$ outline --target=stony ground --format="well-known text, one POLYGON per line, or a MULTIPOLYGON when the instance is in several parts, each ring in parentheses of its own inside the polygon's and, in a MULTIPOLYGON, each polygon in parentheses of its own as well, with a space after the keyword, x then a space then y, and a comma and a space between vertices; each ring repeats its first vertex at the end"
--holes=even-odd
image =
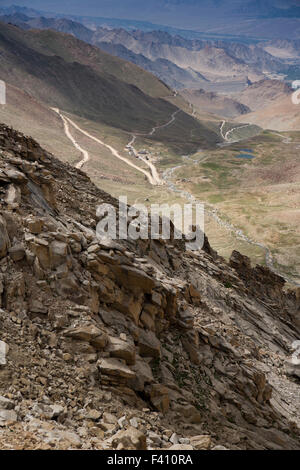
POLYGON ((283 280, 263 267, 252 268, 248 259, 234 251, 229 265, 211 249, 207 239, 201 252, 189 252, 179 241, 147 240, 114 242, 96 237, 96 206, 106 201, 117 207, 117 201, 93 185, 85 174, 59 161, 39 147, 37 143, 2 125, 0 133, 0 449, 223 449, 296 449, 300 448, 299 369, 291 364, 292 344, 300 336, 299 291, 285 292, 283 280))

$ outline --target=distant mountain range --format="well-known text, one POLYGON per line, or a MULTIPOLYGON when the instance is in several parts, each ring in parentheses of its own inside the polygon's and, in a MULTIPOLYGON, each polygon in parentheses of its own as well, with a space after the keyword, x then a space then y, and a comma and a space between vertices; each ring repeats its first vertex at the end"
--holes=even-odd
POLYGON ((263 43, 249 44, 219 40, 188 39, 178 35, 172 35, 164 31, 152 31, 146 32, 139 30, 128 31, 123 28, 111 29, 100 27, 91 29, 78 22, 65 18, 28 17, 20 11, 0 17, 3 22, 15 24, 26 30, 31 29, 52 29, 57 31, 71 34, 81 40, 97 46, 108 53, 131 62, 154 74, 172 88, 179 89, 188 88, 197 89, 202 88, 206 89, 209 82, 233 81, 240 81, 246 84, 249 80, 253 82, 263 79, 265 74, 282 73, 287 70, 287 65, 281 57, 272 55, 263 43))
MULTIPOLYGON (((126 7, 124 7, 124 0, 99 0, 93 9, 86 4, 80 6, 78 1, 71 13, 47 12, 47 2, 40 1, 40 10, 16 6, 0 8, 0 14, 5 15, 23 14, 32 17, 63 17, 80 22, 90 28, 96 28, 97 26, 120 27, 127 29, 141 29, 145 31, 160 29, 167 31, 173 34, 179 34, 189 38, 201 38, 200 33, 213 37, 221 36, 262 39, 267 38, 300 39, 300 6, 298 0, 194 0, 150 0, 146 3, 139 0, 126 0, 126 7), (101 11, 101 17, 98 16, 101 11)), ((51 2, 49 9, 66 10, 67 6, 62 7, 62 3, 57 0, 51 2)))

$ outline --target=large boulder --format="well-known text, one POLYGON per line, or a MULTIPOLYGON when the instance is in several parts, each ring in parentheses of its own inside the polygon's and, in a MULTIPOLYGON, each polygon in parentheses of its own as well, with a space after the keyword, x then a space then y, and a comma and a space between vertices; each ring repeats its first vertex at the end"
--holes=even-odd
POLYGON ((151 293, 155 285, 155 281, 143 271, 134 267, 122 265, 118 266, 113 266, 112 270, 115 274, 117 280, 120 285, 125 287, 133 291, 139 291, 141 290, 146 293, 151 293))
POLYGON ((146 387, 146 392, 149 396, 149 398, 152 404, 156 409, 164 414, 168 412, 170 404, 170 401, 168 388, 162 385, 157 383, 158 384, 152 384, 146 387))
POLYGON ((134 379, 136 376, 135 372, 133 371, 126 365, 120 361, 116 359, 112 358, 103 358, 98 361, 98 367, 101 373, 107 376, 120 377, 120 378, 129 379, 134 379))
POLYGON ((55 240, 50 244, 49 248, 51 268, 56 268, 61 265, 65 263, 67 258, 68 252, 68 246, 66 243, 55 240))
POLYGON ((135 348, 134 344, 115 337, 109 337, 107 350, 110 354, 113 357, 117 358, 124 359, 128 365, 132 365, 135 364, 135 348))
POLYGON ((83 326, 72 327, 68 329, 64 332, 64 336, 70 337, 74 339, 89 342, 96 349, 101 350, 106 347, 107 341, 107 334, 92 324, 82 325, 83 326))
POLYGON ((197 450, 210 450, 211 446, 211 437, 208 435, 199 435, 190 438, 190 444, 197 450))
POLYGON ((112 447, 118 450, 147 450, 146 437, 142 432, 130 426, 127 430, 122 430, 117 433, 112 439, 112 447))
POLYGON ((144 357, 148 357, 159 358, 161 354, 161 346, 160 342, 156 336, 152 331, 140 330, 139 343, 139 352, 140 356, 144 357))
POLYGON ((152 370, 149 364, 142 359, 139 355, 137 355, 135 364, 132 368, 133 370, 136 374, 136 376, 134 380, 130 382, 130 384, 134 390, 142 392, 145 388, 145 384, 150 384, 154 382, 154 378, 153 375, 152 370))

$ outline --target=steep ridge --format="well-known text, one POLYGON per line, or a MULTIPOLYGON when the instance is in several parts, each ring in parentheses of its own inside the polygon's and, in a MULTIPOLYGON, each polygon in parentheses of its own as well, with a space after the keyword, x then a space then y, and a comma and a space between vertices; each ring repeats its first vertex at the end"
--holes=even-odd
POLYGON ((209 82, 201 73, 195 71, 191 68, 185 69, 179 67, 169 60, 162 58, 151 60, 142 54, 137 54, 123 46, 122 44, 115 44, 107 42, 98 42, 98 47, 108 53, 122 58, 131 62, 156 75, 160 79, 174 89, 180 89, 184 87, 198 87, 201 82, 209 82))
POLYGON ((293 103, 291 96, 280 97, 272 101, 267 105, 261 109, 257 109, 257 110, 240 118, 239 121, 255 124, 264 128, 279 131, 300 131, 300 112, 299 105, 293 103))
MULTIPOLYGON (((143 129, 158 121, 169 113, 175 107, 164 101, 153 98, 143 93, 140 89, 106 73, 97 72, 87 66, 73 61, 68 62, 58 56, 41 54, 26 44, 16 27, 6 27, 0 31, 0 46, 2 51, 1 60, 1 78, 11 84, 25 90, 36 98, 53 106, 60 105, 64 110, 125 129, 143 129), (119 112, 120 105, 123 112, 119 112)), ((37 40, 38 38, 31 35, 29 40, 37 40)))
POLYGON ((236 449, 299 449, 298 368, 286 363, 292 351, 292 343, 299 335, 299 291, 284 292, 284 280, 262 267, 252 268, 248 259, 234 251, 229 265, 211 249, 206 238, 203 250, 196 252, 187 251, 182 240, 111 240, 96 236, 96 207, 102 203, 109 203, 118 210, 118 202, 92 184, 84 173, 56 159, 32 140, 1 124, 0 129, 0 393, 0 448, 50 449, 157 448, 196 449, 225 448, 236 449))
POLYGON ((155 97, 162 97, 169 93, 168 87, 152 75, 141 69, 123 60, 118 59, 88 44, 81 37, 77 38, 73 30, 65 31, 56 31, 48 29, 43 31, 40 29, 25 32, 19 28, 1 23, 1 30, 3 34, 13 42, 24 43, 30 48, 42 54, 48 55, 61 56, 66 62, 74 62, 76 61, 93 68, 99 72, 103 72, 116 77, 127 83, 134 85, 141 89, 145 93, 155 97), (65 32, 70 34, 57 34, 65 32))
POLYGON ((258 82, 250 85, 243 91, 232 96, 237 100, 237 101, 248 107, 253 111, 266 107, 280 99, 288 97, 290 98, 292 91, 290 87, 285 83, 278 80, 262 80, 258 82))
MULTIPOLYGON (((0 77, 8 83, 25 91, 35 98, 51 107, 58 108, 75 115, 119 129, 131 132, 144 132, 165 122, 178 108, 160 96, 168 97, 172 92, 155 77, 129 63, 104 53, 98 49, 71 36, 53 31, 31 31, 25 32, 13 26, 2 24, 0 34, 1 66, 0 77), (144 89, 148 89, 148 95, 135 85, 140 81, 144 83, 144 89), (135 72, 136 77, 134 85, 131 78, 135 72), (145 73, 147 78, 144 82, 145 73)), ((218 135, 193 117, 183 112, 179 118, 179 131, 176 136, 180 141, 196 147, 203 144, 211 145, 218 142, 218 135)), ((164 136, 168 140, 170 136, 164 136)))
POLYGON ((249 113, 251 110, 249 107, 242 104, 236 100, 227 97, 216 93, 211 92, 207 92, 202 89, 198 90, 190 90, 186 89, 180 91, 180 94, 198 110, 202 112, 206 112, 211 113, 218 116, 222 116, 232 118, 249 113))

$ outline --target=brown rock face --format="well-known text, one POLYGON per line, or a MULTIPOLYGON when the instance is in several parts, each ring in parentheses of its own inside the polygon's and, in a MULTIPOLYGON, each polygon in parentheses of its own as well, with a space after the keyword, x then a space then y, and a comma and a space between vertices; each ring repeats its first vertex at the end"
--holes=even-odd
POLYGON ((264 267, 252 267, 248 258, 234 251, 229 265, 213 251, 205 237, 204 250, 197 252, 186 251, 184 245, 175 240, 101 240, 96 237, 96 207, 103 202, 118 207, 117 201, 93 185, 84 173, 62 163, 39 147, 38 143, 0 124, 0 448, 95 449, 164 449, 206 449, 222 447, 229 449, 298 449, 300 444, 300 415, 297 367, 287 367, 296 353, 293 343, 300 335, 299 324, 300 292, 284 290, 284 280, 264 267))

